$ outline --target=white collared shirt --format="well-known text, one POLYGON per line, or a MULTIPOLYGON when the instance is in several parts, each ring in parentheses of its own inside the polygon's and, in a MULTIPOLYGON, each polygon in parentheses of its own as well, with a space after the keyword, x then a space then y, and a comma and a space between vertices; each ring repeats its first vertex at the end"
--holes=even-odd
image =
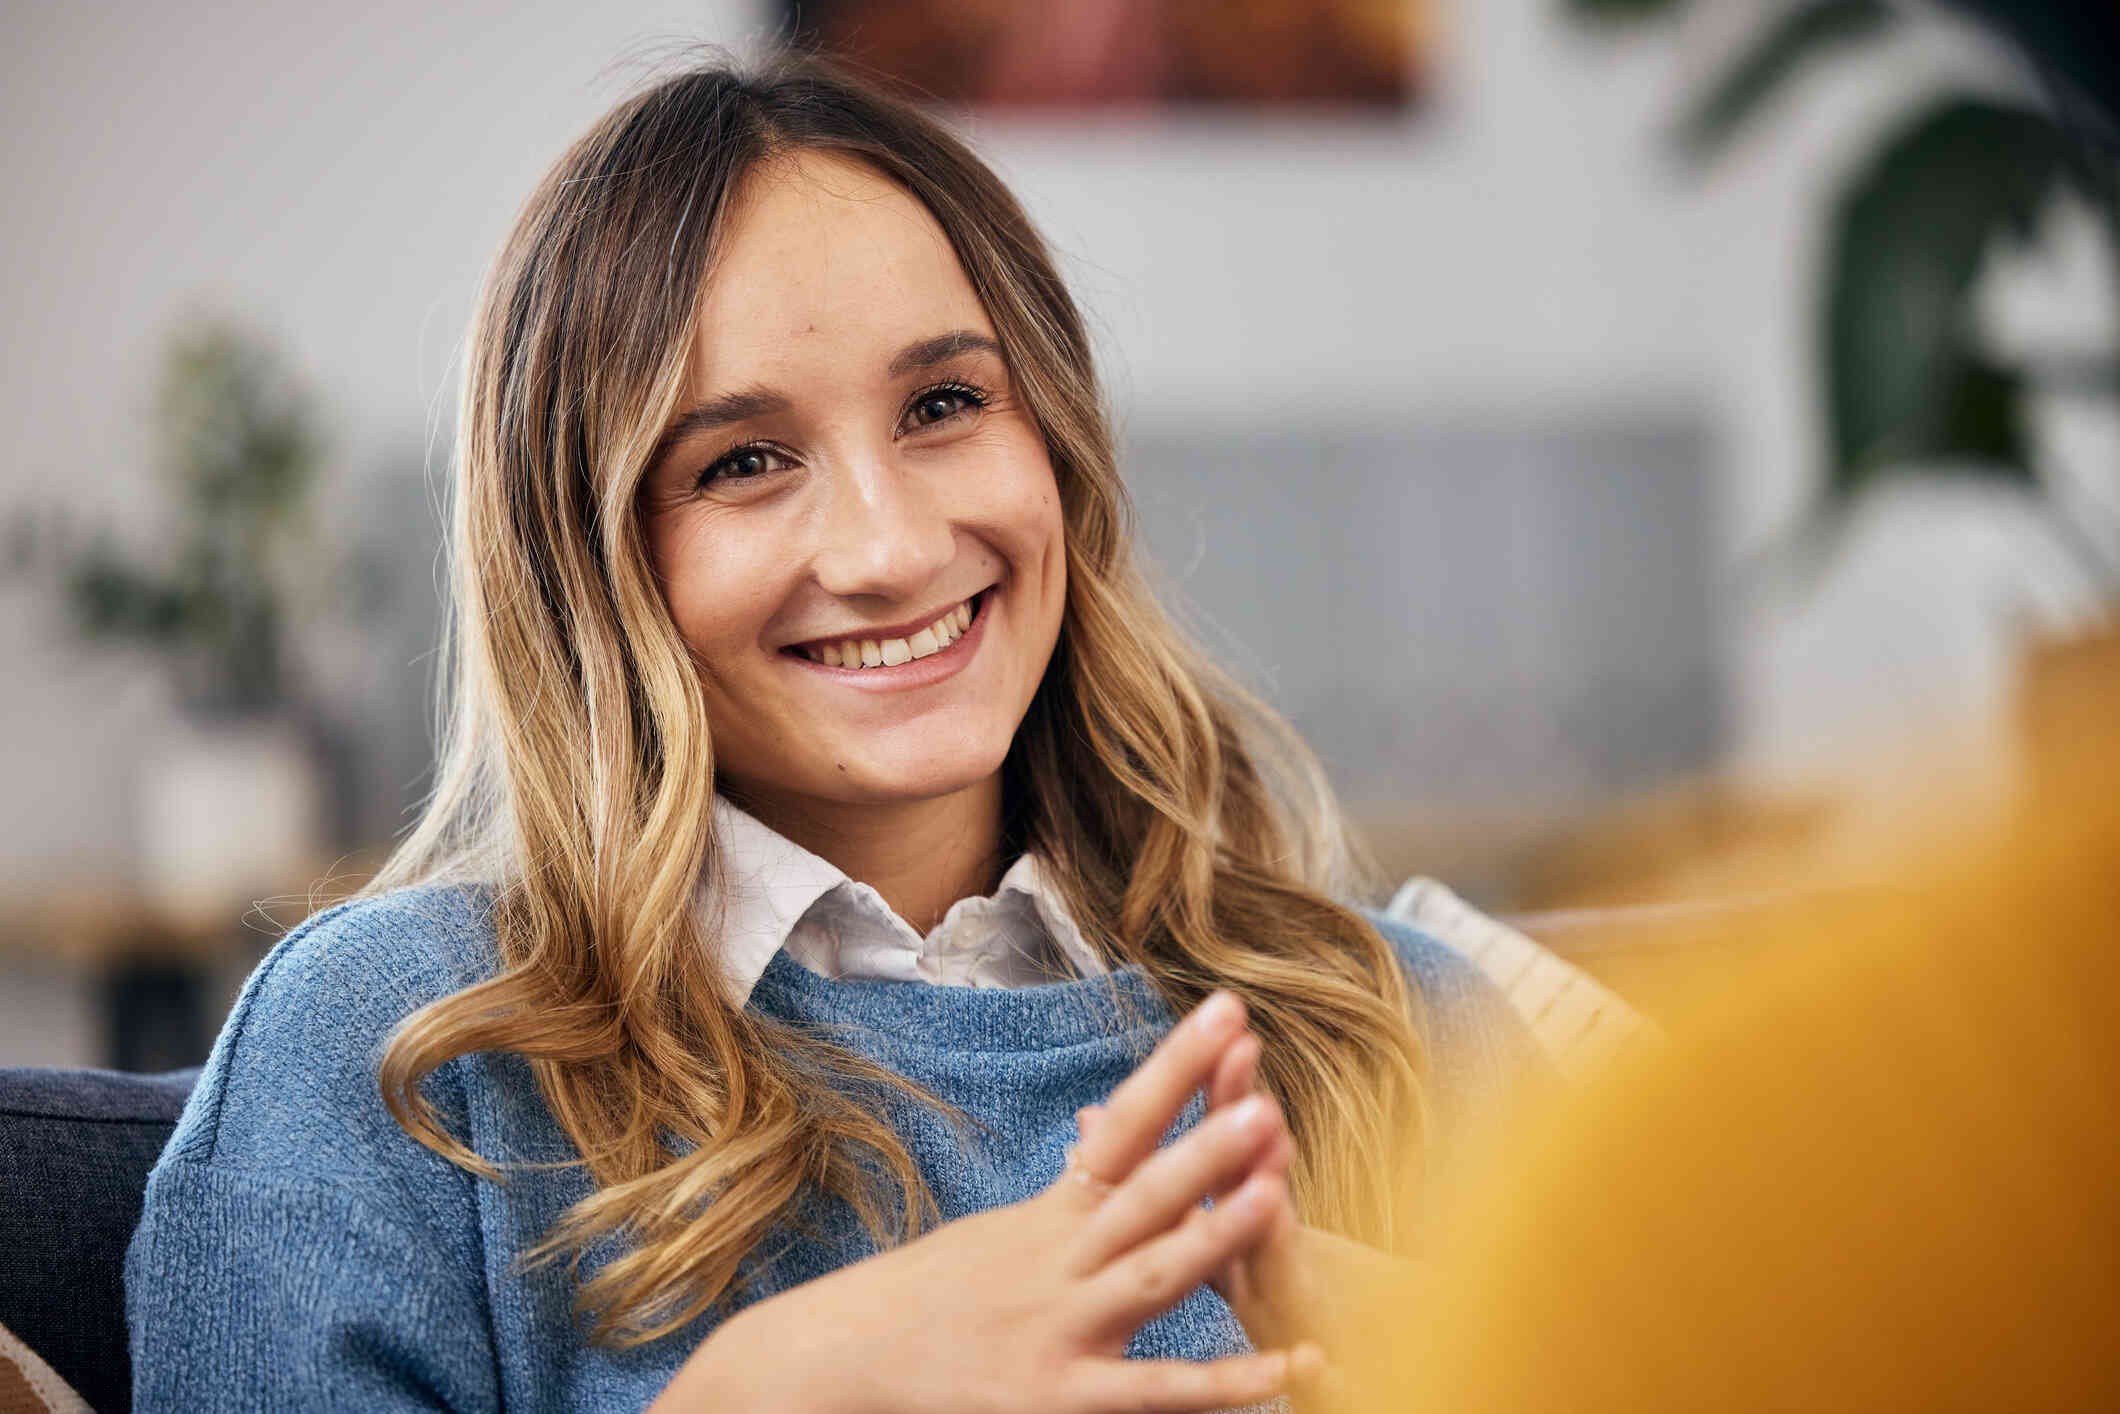
POLYGON ((1026 852, 1007 870, 993 895, 960 899, 924 938, 890 908, 878 892, 716 795, 713 820, 725 884, 722 898, 712 896, 713 882, 702 881, 698 903, 732 1005, 742 1006, 775 953, 784 949, 800 965, 825 977, 917 981, 956 986, 1015 987, 1104 973, 1109 969, 1087 944, 1034 856, 1026 852))

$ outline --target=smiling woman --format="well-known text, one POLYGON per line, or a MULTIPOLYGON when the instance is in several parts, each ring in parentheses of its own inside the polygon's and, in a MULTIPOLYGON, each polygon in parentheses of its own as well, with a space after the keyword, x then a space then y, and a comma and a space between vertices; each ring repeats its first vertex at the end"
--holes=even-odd
POLYGON ((788 61, 751 76, 717 65, 677 73, 616 108, 562 158, 529 201, 491 275, 469 340, 453 511, 453 710, 435 793, 419 826, 364 898, 306 922, 253 975, 153 1180, 127 1272, 141 1407, 1203 1410, 1272 1397, 1341 1358, 1311 1294, 1412 1246, 1424 1177, 1461 1123, 1513 1075, 1523 1039, 1480 974, 1434 941, 1354 908, 1340 819, 1303 744, 1178 637, 1135 570, 1126 504, 1079 314, 1017 202, 962 144, 920 113, 816 63, 788 61))

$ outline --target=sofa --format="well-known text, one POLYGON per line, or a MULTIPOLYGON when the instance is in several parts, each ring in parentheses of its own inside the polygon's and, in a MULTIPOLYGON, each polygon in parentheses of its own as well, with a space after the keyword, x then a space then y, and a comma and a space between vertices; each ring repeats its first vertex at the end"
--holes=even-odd
MULTIPOLYGON (((148 1076, 90 1069, 0 1069, 0 1325, 95 1411, 120 1411, 131 1407, 131 1386, 122 1287, 123 1255, 141 1211, 145 1182, 199 1073, 192 1069, 148 1076)), ((0 1363, 0 1404, 13 1410, 44 1390, 19 1353, 0 1363)), ((70 1407, 46 1396, 45 1408, 70 1407)))

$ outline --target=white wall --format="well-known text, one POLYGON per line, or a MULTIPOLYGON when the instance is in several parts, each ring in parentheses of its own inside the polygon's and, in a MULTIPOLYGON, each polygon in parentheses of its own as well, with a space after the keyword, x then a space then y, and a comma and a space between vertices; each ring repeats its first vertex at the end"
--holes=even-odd
MULTIPOLYGON (((1112 125, 1089 132, 987 124, 978 134, 1061 247, 1105 335, 1119 403, 1142 426, 1195 415, 1260 420, 1286 410, 1499 419, 1705 406, 1719 419, 1724 553, 1758 545, 1801 499, 1816 431, 1806 352, 1819 199, 1856 151, 1854 137, 1939 76, 1986 68, 1976 46, 1930 34, 1890 65, 1832 75, 1706 180, 1678 180, 1653 134, 1734 26, 1713 6, 1684 33, 1610 40, 1566 28, 1557 0, 1454 0, 1435 103, 1406 124, 1112 125)), ((628 83, 622 59, 653 40, 703 38, 748 48, 764 16, 747 3, 271 5, 254 1, 217 7, 94 4, 14 8, 0 65, 0 307, 10 334, 0 393, 0 502, 52 495, 142 521, 150 459, 140 422, 159 339, 184 310, 211 304, 250 312, 282 335, 331 411, 337 462, 354 486, 447 422, 451 360, 481 267, 540 169, 628 83)), ((1795 608, 1752 616, 1735 651, 1736 761, 1759 770, 1803 770, 1852 723, 1915 702, 1980 701, 2000 678, 1989 604, 2025 553, 1987 508, 1918 508, 1881 532, 1892 548, 1880 585, 1846 574, 1795 608), (1881 688, 1872 669, 1880 640, 1905 649, 1898 676, 1881 688)), ((118 660, 85 660, 53 634, 49 599, 17 586, 0 591, 0 753, 15 805, 0 828, 0 877, 98 872, 128 859, 128 784, 169 712, 151 674, 118 660)), ((2096 261, 2061 279, 2064 308, 2083 309, 2096 261)))

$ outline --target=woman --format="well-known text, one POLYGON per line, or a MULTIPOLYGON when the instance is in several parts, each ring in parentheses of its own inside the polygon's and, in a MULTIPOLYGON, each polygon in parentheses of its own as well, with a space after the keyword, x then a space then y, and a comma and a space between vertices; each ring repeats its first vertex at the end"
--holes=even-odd
POLYGON ((673 76, 611 112, 558 163, 524 210, 487 286, 469 343, 455 506, 454 713, 438 788, 419 827, 363 899, 305 923, 250 980, 154 1180, 127 1268, 140 1400, 149 1408, 338 1403, 365 1408, 1202 1409, 1271 1397, 1314 1358, 1297 1293, 1405 1241, 1403 1140, 1430 1145, 1517 1045, 1490 991, 1439 946, 1346 909, 1337 816, 1301 743, 1179 641, 1139 581, 1081 319, 1021 209, 987 169, 931 120, 812 64, 789 63, 749 79, 713 66, 673 76), (1101 1106, 1063 1175, 1078 1109, 1101 1106))

